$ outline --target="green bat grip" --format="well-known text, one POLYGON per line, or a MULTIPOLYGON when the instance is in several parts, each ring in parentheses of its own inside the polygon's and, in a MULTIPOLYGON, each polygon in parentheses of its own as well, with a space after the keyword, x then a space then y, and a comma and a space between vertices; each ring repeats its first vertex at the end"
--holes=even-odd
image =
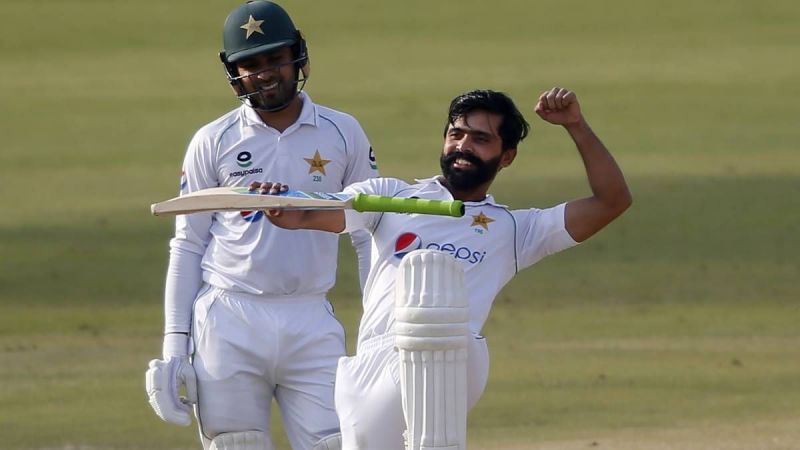
POLYGON ((409 213, 443 215, 455 217, 460 217, 464 215, 465 209, 462 201, 458 200, 449 201, 412 198, 392 197, 364 194, 359 193, 354 196, 352 200, 353 209, 362 212, 366 211, 383 212, 409 213))

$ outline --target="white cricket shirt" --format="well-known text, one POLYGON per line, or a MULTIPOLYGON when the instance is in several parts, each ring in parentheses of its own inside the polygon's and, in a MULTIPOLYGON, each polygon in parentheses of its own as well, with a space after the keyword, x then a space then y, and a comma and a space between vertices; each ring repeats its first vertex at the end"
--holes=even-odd
MULTIPOLYGON (((528 209, 510 210, 506 206, 495 203, 491 195, 481 202, 465 202, 466 214, 460 218, 432 215, 346 212, 346 233, 365 228, 372 234, 372 257, 370 273, 366 283, 363 301, 364 312, 360 323, 358 339, 359 344, 372 337, 390 332, 394 324, 394 288, 397 268, 404 254, 417 249, 426 248, 447 252, 463 264, 470 309, 470 331, 479 334, 488 316, 495 297, 504 285, 518 272, 547 256, 578 244, 566 231, 564 218, 565 204, 546 209, 528 209)), ((444 200, 453 200, 451 193, 434 177, 411 185, 401 180, 389 178, 377 178, 354 184, 345 189, 345 192, 444 200)))
MULTIPOLYGON (((190 142, 184 161, 180 189, 181 194, 217 186, 245 186, 254 181, 272 181, 287 184, 293 189, 306 191, 339 192, 349 184, 377 176, 375 158, 366 135, 358 122, 352 116, 313 103, 308 94, 300 93, 303 105, 299 119, 282 133, 266 125, 252 108, 243 105, 200 129, 190 142)), ((240 212, 205 213, 177 216, 175 236, 170 243, 173 255, 189 253, 201 255, 202 280, 214 286, 229 290, 269 296, 306 296, 323 294, 334 285, 338 248, 338 235, 316 231, 290 231, 273 226, 260 212, 240 212)), ((180 291, 172 295, 167 287, 167 331, 184 331, 188 318, 184 316, 185 307, 177 306, 177 313, 170 313, 170 302, 184 305, 190 293, 180 291)), ((193 301, 198 286, 191 286, 191 297, 193 301)))

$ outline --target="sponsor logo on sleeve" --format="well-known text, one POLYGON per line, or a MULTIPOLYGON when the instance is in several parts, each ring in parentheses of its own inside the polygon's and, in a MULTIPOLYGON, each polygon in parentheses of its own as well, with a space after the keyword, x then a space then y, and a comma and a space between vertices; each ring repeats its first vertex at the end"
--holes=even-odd
POLYGON ((370 145, 369 154, 369 162, 370 166, 373 170, 377 170, 378 169, 375 152, 374 151, 372 147, 370 145))

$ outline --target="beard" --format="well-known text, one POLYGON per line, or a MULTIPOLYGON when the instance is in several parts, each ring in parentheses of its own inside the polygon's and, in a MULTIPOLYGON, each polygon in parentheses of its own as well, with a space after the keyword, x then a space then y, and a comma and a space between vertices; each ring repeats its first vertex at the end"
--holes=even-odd
POLYGON ((449 185, 453 188, 460 191, 467 191, 475 188, 493 179, 498 171, 502 154, 495 158, 485 161, 470 153, 466 153, 459 151, 455 151, 448 154, 443 154, 440 158, 440 165, 444 176, 449 185), (468 169, 455 168, 453 164, 458 159, 463 159, 471 163, 472 167, 468 169))
MULTIPOLYGON (((297 93, 297 84, 296 80, 288 80, 280 79, 275 89, 269 92, 263 92, 257 89, 248 96, 248 100, 253 108, 269 112, 278 111, 286 108, 297 93)), ((259 87, 271 84, 272 83, 259 83, 259 87)))

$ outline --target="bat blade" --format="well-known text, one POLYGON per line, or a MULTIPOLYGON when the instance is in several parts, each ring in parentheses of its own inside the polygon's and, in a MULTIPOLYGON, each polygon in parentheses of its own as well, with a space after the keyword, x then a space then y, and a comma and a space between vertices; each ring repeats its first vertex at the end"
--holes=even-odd
POLYGON ((337 209, 354 209, 358 211, 390 212, 416 214, 430 214, 460 217, 464 215, 464 204, 457 200, 439 200, 415 198, 389 197, 376 195, 336 193, 308 192, 290 190, 276 195, 267 194, 251 191, 246 187, 218 187, 201 190, 151 205, 151 214, 156 215, 175 215, 216 211, 247 211, 269 209, 304 210, 337 209))
POLYGON ((151 205, 151 214, 156 215, 174 215, 215 211, 242 211, 266 209, 342 209, 350 207, 352 196, 341 193, 331 194, 327 193, 294 191, 290 190, 277 195, 262 194, 255 191, 249 191, 247 187, 219 187, 200 190, 151 205))

